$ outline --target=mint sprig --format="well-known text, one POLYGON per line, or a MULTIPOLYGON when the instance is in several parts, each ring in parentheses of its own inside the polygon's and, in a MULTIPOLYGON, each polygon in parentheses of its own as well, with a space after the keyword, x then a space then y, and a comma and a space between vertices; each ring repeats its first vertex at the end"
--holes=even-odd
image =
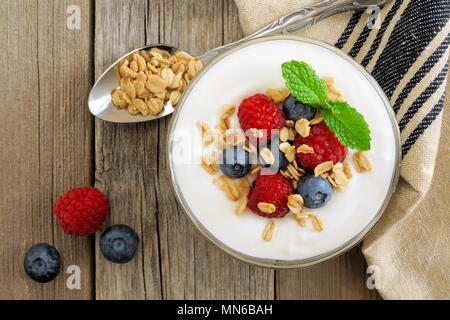
POLYGON ((327 89, 326 85, 317 75, 313 68, 305 62, 291 61, 282 64, 282 71, 287 87, 292 95, 298 100, 303 103, 319 109, 327 125, 336 135, 340 142, 350 148, 361 151, 366 151, 371 149, 371 134, 367 123, 362 115, 354 108, 346 102, 329 100, 327 96, 327 89))
POLYGON ((363 151, 370 150, 371 146, 370 142, 371 140, 369 127, 363 116, 354 108, 350 106, 347 102, 331 101, 327 101, 326 104, 327 108, 321 110, 321 113, 327 125, 336 135, 343 144, 350 148, 363 151))
POLYGON ((293 61, 282 64, 282 68, 283 76, 286 81, 287 87, 291 93, 293 95, 302 102, 317 108, 324 104, 327 98, 327 89, 326 85, 316 74, 313 68, 304 62, 293 61))

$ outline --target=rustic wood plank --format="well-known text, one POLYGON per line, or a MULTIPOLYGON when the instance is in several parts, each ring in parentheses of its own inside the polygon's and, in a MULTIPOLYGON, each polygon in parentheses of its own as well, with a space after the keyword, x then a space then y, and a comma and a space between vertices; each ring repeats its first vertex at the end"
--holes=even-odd
POLYGON ((366 280, 368 276, 366 273, 366 263, 361 252, 361 246, 357 246, 349 252, 334 259, 306 269, 277 271, 277 299, 285 300, 292 300, 297 299, 301 300, 312 299, 347 299, 351 300, 364 299, 378 299, 379 296, 376 290, 369 290, 366 285, 366 280))
MULTIPOLYGON (((161 248, 161 257, 164 299, 274 299, 274 271, 250 266, 231 258, 209 243, 195 231, 193 227, 175 201, 169 181, 165 157, 166 150, 165 143, 160 143, 159 163, 159 225, 161 248)), ((161 38, 163 42, 175 44, 193 54, 198 54, 221 44, 233 40, 240 35, 235 5, 232 1, 213 0, 189 1, 168 0, 162 2, 161 13, 164 17, 161 38), (228 34, 224 39, 223 33, 228 34)), ((169 119, 160 121, 160 142, 165 141, 169 119)))
POLYGON ((20 1, 0 1, 0 10, 3 14, 0 24, 3 31, 0 35, 4 48, 0 54, 4 75, 0 80, 2 123, 0 127, 0 163, 0 191, 2 198, 0 205, 1 222, 0 233, 2 241, 0 267, 2 274, 0 284, 0 299, 88 299, 92 297, 92 244, 90 239, 64 236, 53 218, 52 207, 56 198, 66 190, 79 185, 89 185, 92 181, 92 122, 85 103, 85 99, 92 83, 91 45, 92 41, 91 20, 92 7, 90 0, 52 1, 20 1), (39 242, 53 243, 60 251, 63 257, 62 271, 56 281, 43 285, 30 281, 23 271, 23 256, 28 247, 39 242), (68 265, 77 265, 82 269, 81 290, 67 290, 66 285, 67 276, 64 271, 68 265), (81 30, 67 30, 66 25, 66 8, 74 4, 81 7, 81 30))
POLYGON ((235 0, 223 0, 223 20, 224 30, 223 34, 224 38, 223 40, 224 44, 227 44, 240 39, 244 36, 241 26, 239 21, 238 10, 234 1, 235 0))
MULTIPOLYGON (((137 256, 129 264, 121 265, 110 263, 103 258, 97 247, 96 256, 96 298, 101 299, 161 299, 157 223, 158 205, 156 195, 158 180, 157 165, 158 143, 158 122, 143 124, 117 125, 96 120, 96 144, 95 148, 96 160, 96 186, 103 190, 109 199, 111 207, 107 225, 119 223, 130 225, 139 234, 141 241, 137 256)), ((103 0, 96 0, 95 53, 95 72, 97 77, 115 60, 127 52, 148 43, 158 42, 158 23, 159 5, 158 1, 136 0, 117 1, 103 0)))

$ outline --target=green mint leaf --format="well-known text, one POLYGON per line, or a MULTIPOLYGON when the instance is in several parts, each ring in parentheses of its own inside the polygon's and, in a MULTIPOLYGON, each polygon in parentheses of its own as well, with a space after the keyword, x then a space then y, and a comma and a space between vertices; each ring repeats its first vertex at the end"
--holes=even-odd
POLYGON ((282 64, 282 72, 288 89, 295 98, 303 103, 319 109, 327 125, 336 135, 343 144, 350 148, 362 151, 370 150, 371 146, 371 134, 367 123, 362 115, 354 108, 345 102, 335 101, 331 101, 327 99, 327 86, 317 75, 313 68, 306 63, 293 60, 282 64))
POLYGON ((362 115, 354 108, 345 102, 335 101, 326 101, 326 107, 321 109, 321 113, 327 125, 336 135, 341 142, 348 147, 356 150, 363 151, 371 150, 371 134, 367 123, 362 115))
POLYGON ((326 85, 317 75, 313 68, 306 63, 293 60, 282 64, 282 73, 286 83, 286 85, 292 95, 298 100, 305 104, 318 108, 325 104, 327 97, 327 89, 326 85))

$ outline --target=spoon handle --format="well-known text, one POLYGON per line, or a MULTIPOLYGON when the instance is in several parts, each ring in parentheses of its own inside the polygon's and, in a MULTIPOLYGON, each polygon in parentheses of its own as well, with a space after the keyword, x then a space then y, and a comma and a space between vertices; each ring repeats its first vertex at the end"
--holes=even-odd
POLYGON ((359 10, 382 5, 388 0, 362 0, 358 1, 352 0, 326 0, 315 5, 302 8, 286 15, 268 25, 249 35, 237 41, 211 50, 199 57, 203 62, 207 63, 219 54, 240 44, 250 40, 275 34, 295 32, 301 29, 312 25, 325 18, 338 13, 351 10, 359 10))

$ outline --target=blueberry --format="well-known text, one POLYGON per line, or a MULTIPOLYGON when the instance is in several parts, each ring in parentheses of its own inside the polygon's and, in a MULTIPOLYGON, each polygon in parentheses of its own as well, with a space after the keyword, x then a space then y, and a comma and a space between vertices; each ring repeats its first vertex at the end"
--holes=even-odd
POLYGON ((299 194, 303 197, 305 206, 312 209, 321 207, 325 205, 331 199, 332 193, 332 187, 330 183, 325 179, 321 177, 317 177, 313 175, 308 175, 301 179, 297 190, 299 194))
POLYGON ((222 172, 225 175, 232 178, 239 178, 243 177, 250 172, 252 166, 250 162, 250 157, 249 153, 240 147, 229 147, 223 151, 222 156, 222 163, 220 166, 222 172))
POLYGON ((102 233, 100 241, 100 249, 104 257, 108 260, 115 263, 126 263, 132 260, 135 255, 137 247, 139 243, 139 237, 133 229, 128 226, 124 225, 115 225, 108 228, 102 233))
POLYGON ((291 120, 296 121, 303 118, 304 119, 310 120, 314 118, 316 113, 316 109, 310 106, 304 104, 300 102, 293 96, 289 96, 283 105, 283 110, 285 115, 287 119, 291 120))
POLYGON ((34 245, 29 249, 25 255, 24 260, 24 268, 27 275, 34 280, 41 283, 46 283, 52 281, 59 274, 61 265, 61 257, 57 249, 50 245, 45 243, 43 243, 34 245))
POLYGON ((271 142, 267 144, 267 148, 272 151, 273 154, 275 158, 275 163, 272 165, 265 163, 264 159, 260 158, 261 165, 265 168, 270 168, 275 170, 276 171, 282 170, 286 169, 289 163, 287 159, 284 154, 284 153, 281 152, 279 148, 280 142, 278 137, 272 137, 272 138, 271 142), (273 145, 273 150, 272 148, 273 145))

